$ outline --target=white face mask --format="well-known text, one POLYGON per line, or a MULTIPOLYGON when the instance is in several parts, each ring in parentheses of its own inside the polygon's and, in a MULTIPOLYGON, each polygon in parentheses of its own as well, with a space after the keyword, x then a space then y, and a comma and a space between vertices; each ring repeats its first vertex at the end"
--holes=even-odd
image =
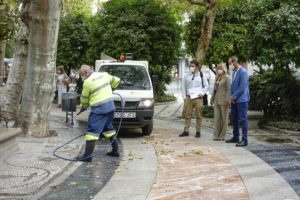
POLYGON ((81 76, 83 82, 84 81, 88 78, 85 76, 81 76))
POLYGON ((223 74, 223 70, 221 69, 220 69, 217 71, 219 75, 223 74))
POLYGON ((195 71, 195 67, 190 67, 190 72, 194 73, 195 71))

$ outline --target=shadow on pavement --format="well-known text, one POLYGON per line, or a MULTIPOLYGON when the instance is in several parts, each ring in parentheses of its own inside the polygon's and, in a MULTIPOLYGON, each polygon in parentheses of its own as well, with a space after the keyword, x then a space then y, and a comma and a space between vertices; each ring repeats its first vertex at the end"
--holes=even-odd
POLYGON ((118 137, 121 138, 142 138, 144 136, 141 131, 140 129, 121 129, 119 134, 118 137))

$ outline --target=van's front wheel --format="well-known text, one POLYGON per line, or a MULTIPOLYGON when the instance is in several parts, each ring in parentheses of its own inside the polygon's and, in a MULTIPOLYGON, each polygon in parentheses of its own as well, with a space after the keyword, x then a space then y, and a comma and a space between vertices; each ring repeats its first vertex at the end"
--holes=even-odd
POLYGON ((153 123, 152 123, 150 124, 149 124, 143 127, 142 130, 143 135, 150 135, 152 133, 153 129, 153 123))

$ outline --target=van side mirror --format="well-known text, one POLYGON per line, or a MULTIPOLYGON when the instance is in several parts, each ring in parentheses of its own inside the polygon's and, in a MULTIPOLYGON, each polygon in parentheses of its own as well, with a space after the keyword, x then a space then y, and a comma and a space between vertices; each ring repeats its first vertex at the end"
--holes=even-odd
POLYGON ((157 86, 159 83, 159 79, 157 75, 153 75, 152 74, 151 79, 153 86, 157 86))

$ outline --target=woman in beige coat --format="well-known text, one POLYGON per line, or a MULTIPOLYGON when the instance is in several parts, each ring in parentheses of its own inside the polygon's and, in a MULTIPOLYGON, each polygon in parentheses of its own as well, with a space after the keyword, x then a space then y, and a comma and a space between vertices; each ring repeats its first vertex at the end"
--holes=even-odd
POLYGON ((211 105, 214 105, 214 124, 215 122, 214 131, 214 140, 223 141, 225 138, 225 136, 228 124, 229 112, 229 103, 227 102, 230 96, 230 91, 231 81, 228 75, 227 74, 227 69, 226 64, 222 63, 217 65, 217 74, 215 80, 214 88, 212 96, 211 101, 210 100, 211 105))

